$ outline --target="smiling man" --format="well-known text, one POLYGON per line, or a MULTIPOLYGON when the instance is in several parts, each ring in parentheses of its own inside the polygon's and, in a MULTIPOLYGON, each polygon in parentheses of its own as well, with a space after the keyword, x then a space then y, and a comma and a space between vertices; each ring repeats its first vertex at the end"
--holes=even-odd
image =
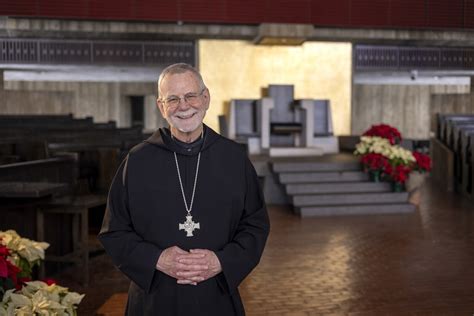
POLYGON ((219 135, 202 123, 210 102, 210 94, 199 72, 188 64, 175 64, 164 69, 158 80, 158 93, 157 106, 171 127, 157 130, 151 137, 131 150, 117 172, 110 189, 107 208, 99 238, 117 267, 131 279, 126 315, 194 315, 217 316, 246 315, 238 291, 238 286, 259 262, 269 231, 269 222, 264 200, 254 168, 240 145, 219 135))

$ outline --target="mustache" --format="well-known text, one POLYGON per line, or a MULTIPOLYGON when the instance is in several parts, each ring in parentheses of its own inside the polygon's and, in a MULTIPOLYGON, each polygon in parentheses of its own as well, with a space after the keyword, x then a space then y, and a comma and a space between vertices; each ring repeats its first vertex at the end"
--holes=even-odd
POLYGON ((189 109, 189 110, 177 112, 172 115, 174 116, 187 116, 200 112, 197 110, 193 109, 189 109))

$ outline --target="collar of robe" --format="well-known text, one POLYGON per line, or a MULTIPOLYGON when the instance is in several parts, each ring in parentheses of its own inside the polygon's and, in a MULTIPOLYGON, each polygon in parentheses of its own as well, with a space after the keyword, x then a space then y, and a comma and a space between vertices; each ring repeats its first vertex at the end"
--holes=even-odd
POLYGON ((192 156, 197 155, 201 151, 203 151, 219 138, 219 135, 210 128, 203 123, 203 137, 198 139, 192 143, 185 143, 177 140, 171 137, 171 132, 169 128, 161 128, 151 135, 145 142, 150 143, 176 153, 178 154, 192 156))
POLYGON ((204 136, 204 129, 203 132, 197 139, 190 143, 187 143, 182 141, 171 135, 172 140, 178 144, 182 149, 188 152, 192 151, 194 152, 197 148, 198 152, 201 148, 203 142, 204 136))

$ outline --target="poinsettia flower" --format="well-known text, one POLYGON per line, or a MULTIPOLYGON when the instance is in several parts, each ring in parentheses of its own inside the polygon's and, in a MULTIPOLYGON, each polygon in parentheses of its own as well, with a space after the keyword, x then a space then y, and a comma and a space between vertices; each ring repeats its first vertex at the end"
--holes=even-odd
POLYGON ((401 142, 402 139, 401 134, 397 129, 389 125, 385 124, 380 124, 378 125, 372 125, 370 129, 363 133, 364 136, 376 136, 381 137, 387 139, 390 143, 392 145, 396 144, 401 142))
POLYGON ((30 262, 33 262, 37 260, 44 260, 44 252, 49 246, 49 244, 45 242, 39 242, 24 238, 19 235, 13 230, 9 230, 5 232, 0 232, 1 243, 6 246, 13 251, 30 262))
POLYGON ((31 281, 31 278, 27 277, 19 277, 21 278, 17 278, 17 280, 16 289, 19 290, 23 287, 26 283, 27 282, 31 281))
POLYGON ((77 305, 81 302, 85 295, 83 294, 79 294, 75 292, 70 292, 63 298, 61 303, 64 305, 77 305))
POLYGON ((8 270, 7 261, 4 257, 0 257, 0 278, 4 278, 8 277, 8 270))
POLYGON ((47 279, 40 280, 42 281, 48 285, 48 286, 50 285, 57 284, 57 281, 51 278, 47 278, 47 279))
POLYGON ((8 256, 10 255, 10 251, 6 246, 2 245, 0 245, 0 256, 8 256))
POLYGON ((414 152, 413 154, 416 160, 416 162, 414 165, 414 169, 418 171, 425 172, 430 171, 431 169, 431 160, 429 156, 425 154, 418 152, 414 152))

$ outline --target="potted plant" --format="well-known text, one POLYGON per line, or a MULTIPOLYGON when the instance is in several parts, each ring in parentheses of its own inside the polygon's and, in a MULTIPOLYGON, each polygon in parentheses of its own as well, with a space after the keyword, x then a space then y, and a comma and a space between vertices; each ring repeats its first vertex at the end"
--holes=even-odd
POLYGON ((362 136, 360 143, 356 145, 356 150, 354 154, 361 156, 361 163, 365 172, 369 173, 369 178, 373 181, 377 182, 381 180, 383 176, 383 172, 385 168, 389 162, 387 156, 391 146, 388 140, 377 136, 362 136))
POLYGON ((13 230, 4 231, 0 231, 0 316, 29 315, 64 315, 75 316, 77 307, 84 296, 74 292, 69 292, 67 288, 61 287, 54 281, 48 280, 46 282, 40 281, 31 281, 33 266, 40 265, 45 256, 45 250, 49 247, 49 243, 34 241, 20 236, 13 230))
POLYGON ((431 160, 429 156, 425 154, 415 151, 413 154, 415 158, 415 162, 412 165, 412 171, 410 175, 410 179, 407 185, 408 185, 407 190, 412 191, 418 189, 421 185, 431 169, 431 160))

